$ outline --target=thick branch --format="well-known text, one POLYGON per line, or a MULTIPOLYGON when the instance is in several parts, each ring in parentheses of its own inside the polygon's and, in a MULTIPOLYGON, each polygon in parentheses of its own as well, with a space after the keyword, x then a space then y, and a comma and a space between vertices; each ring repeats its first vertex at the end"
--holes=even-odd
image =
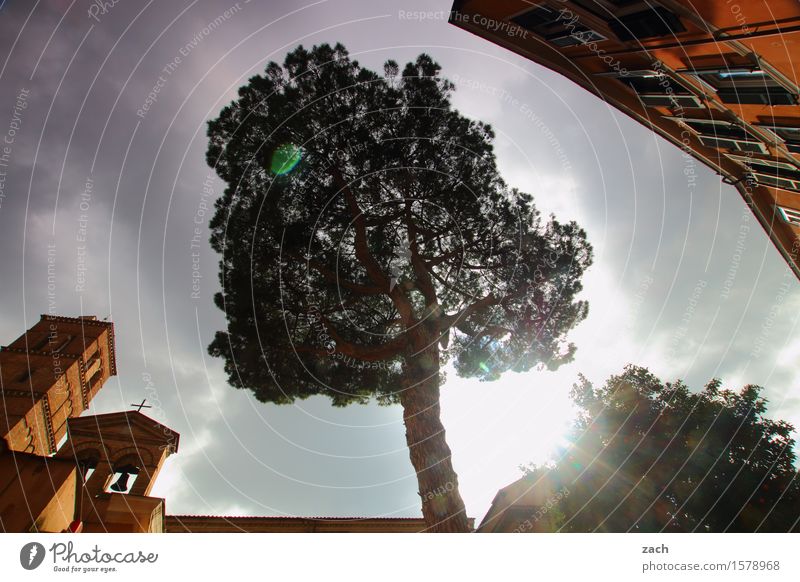
MULTIPOLYGON (((380 266, 369 251, 364 214, 361 210, 354 194, 337 167, 331 166, 331 173, 338 188, 343 192, 351 214, 355 230, 355 247, 356 257, 366 270, 368 275, 376 285, 389 289, 390 281, 382 271, 380 266)), ((401 287, 396 285, 388 294, 403 319, 405 324, 409 327, 415 323, 412 307, 408 299, 402 292, 401 287)))
POLYGON ((489 293, 487 296, 465 307, 457 313, 445 316, 443 319, 443 328, 451 327, 460 321, 467 319, 472 315, 488 307, 499 304, 500 299, 496 298, 493 293, 489 293))
POLYGON ((289 257, 299 261, 306 261, 307 264, 321 275, 328 281, 339 286, 349 290, 357 294, 365 296, 370 295, 376 295, 385 294, 385 290, 377 286, 370 286, 362 285, 341 279, 336 273, 330 270, 322 263, 314 259, 302 257, 293 253, 286 253, 289 257))
POLYGON ((343 338, 335 327, 325 316, 320 313, 319 318, 327 332, 336 344, 336 350, 345 355, 360 359, 366 361, 377 361, 394 357, 403 354, 408 340, 401 335, 386 343, 375 346, 365 346, 352 343, 343 338))
POLYGON ((437 296, 428 269, 420 255, 417 240, 417 232, 411 210, 411 201, 406 200, 405 205, 405 221, 411 255, 411 262, 420 290, 423 294, 426 300, 427 305, 433 305, 437 304, 437 296))

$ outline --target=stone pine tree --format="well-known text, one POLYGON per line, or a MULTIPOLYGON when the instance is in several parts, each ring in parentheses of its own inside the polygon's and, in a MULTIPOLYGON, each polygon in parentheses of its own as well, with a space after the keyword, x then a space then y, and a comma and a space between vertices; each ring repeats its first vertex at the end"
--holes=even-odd
POLYGON ((767 401, 760 395, 761 387, 748 385, 738 392, 722 389, 719 379, 709 382, 702 391, 692 392, 682 382, 664 383, 642 367, 630 366, 597 390, 583 378, 573 389, 573 397, 581 412, 574 426, 573 443, 552 465, 527 469, 533 487, 548 487, 555 491, 569 491, 557 502, 552 521, 532 524, 539 531, 602 532, 779 532, 800 531, 800 477, 795 466, 793 427, 789 423, 766 417, 767 401))
POLYGON ((440 67, 424 54, 401 69, 389 60, 380 76, 351 59, 342 45, 290 51, 283 65, 272 63, 238 90, 238 98, 209 123, 208 163, 227 184, 211 223, 213 248, 219 253, 222 290, 214 300, 227 317, 227 330, 218 332, 208 351, 223 359, 232 386, 252 390, 260 401, 283 404, 314 395, 327 395, 337 407, 374 400, 382 404, 401 404, 412 465, 417 474, 423 514, 430 531, 468 531, 468 522, 440 417, 439 393, 448 360, 458 375, 496 381, 504 372, 557 367, 573 358, 575 348, 564 335, 587 314, 587 303, 575 299, 583 272, 591 264, 591 248, 579 225, 542 219, 530 196, 506 185, 496 170, 491 127, 460 115, 449 103, 454 85, 439 75, 440 67))

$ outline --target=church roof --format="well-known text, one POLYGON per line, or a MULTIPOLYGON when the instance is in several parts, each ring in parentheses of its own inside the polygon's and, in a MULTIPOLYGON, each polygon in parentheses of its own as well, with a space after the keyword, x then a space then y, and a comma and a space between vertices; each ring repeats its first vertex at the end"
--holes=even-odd
POLYGON ((104 438, 118 438, 128 433, 134 441, 147 441, 157 444, 168 444, 172 453, 177 453, 180 435, 168 427, 152 419, 138 411, 132 410, 104 414, 78 417, 69 419, 68 423, 70 434, 99 435, 104 438))

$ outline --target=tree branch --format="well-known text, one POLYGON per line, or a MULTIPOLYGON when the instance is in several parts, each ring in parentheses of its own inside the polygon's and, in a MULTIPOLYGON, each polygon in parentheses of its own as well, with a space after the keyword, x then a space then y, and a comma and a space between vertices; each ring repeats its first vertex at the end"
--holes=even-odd
POLYGON ((366 361, 377 361, 397 356, 402 354, 408 340, 401 334, 389 342, 375 346, 365 346, 352 343, 342 338, 335 326, 320 312, 319 317, 323 325, 330 336, 336 344, 336 350, 345 355, 351 356, 366 361))
MULTIPOLYGON (((351 214, 355 230, 355 247, 356 257, 366 270, 368 275, 376 285, 388 290, 390 285, 390 280, 382 271, 379 265, 369 251, 364 214, 361 210, 354 194, 338 168, 334 164, 330 171, 338 188, 343 192, 351 214)), ((416 322, 410 302, 403 292, 398 284, 386 294, 391 298, 408 328, 416 322)))
POLYGON ((467 318, 483 309, 499 304, 500 299, 496 298, 493 293, 489 293, 487 296, 467 306, 455 314, 447 315, 443 317, 443 327, 451 327, 457 323, 467 318))
POLYGON ((362 296, 386 294, 384 290, 377 286, 370 286, 362 285, 341 279, 336 273, 330 270, 317 260, 308 258, 292 253, 286 255, 298 261, 304 261, 328 281, 351 291, 362 296))
POLYGON ((420 255, 417 240, 417 235, 416 226, 413 219, 410 200, 406 200, 404 218, 406 226, 409 245, 411 252, 411 262, 420 290, 423 294, 426 300, 427 305, 433 305, 437 304, 437 297, 435 289, 431 279, 429 270, 420 255))

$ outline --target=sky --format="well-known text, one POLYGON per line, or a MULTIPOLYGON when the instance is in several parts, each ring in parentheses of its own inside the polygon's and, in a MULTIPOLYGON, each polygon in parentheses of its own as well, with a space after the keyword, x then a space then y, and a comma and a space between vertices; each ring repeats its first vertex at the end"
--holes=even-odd
POLYGON ((225 327, 224 315, 211 301, 218 288, 217 256, 208 243, 208 221, 223 184, 205 164, 206 123, 234 98, 238 87, 298 45, 342 42, 359 63, 378 72, 389 58, 403 64, 425 51, 442 65, 442 74, 457 84, 452 103, 464 115, 493 125, 498 166, 507 183, 533 195, 540 210, 583 225, 596 254, 581 296, 590 302, 589 315, 568 337, 579 347, 574 362, 554 372, 509 373, 491 384, 458 379, 452 372, 442 390, 442 416, 468 514, 480 521, 498 490, 521 476, 520 465, 544 461, 562 445, 573 411, 567 394, 580 373, 599 386, 630 363, 646 366, 664 380, 682 379, 696 390, 715 377, 734 390, 751 383, 764 386, 771 416, 799 424, 800 286, 736 191, 706 167, 565 78, 446 23, 450 1, 355 0, 106 2, 0 0, 0 134, 12 140, 0 203, 0 336, 8 344, 45 313, 107 317, 115 323, 118 373, 92 402, 89 414, 124 410, 145 397, 153 407, 144 412, 181 434, 180 450, 167 461, 152 494, 165 497, 168 514, 344 516, 421 516, 416 478, 408 457, 400 408, 364 404, 334 409, 324 396, 285 406, 265 404, 227 385, 222 362, 205 351, 215 332, 225 327), (55 286, 48 290, 48 258, 55 257, 55 286), (423 20, 412 16, 416 10, 433 13, 423 20))

